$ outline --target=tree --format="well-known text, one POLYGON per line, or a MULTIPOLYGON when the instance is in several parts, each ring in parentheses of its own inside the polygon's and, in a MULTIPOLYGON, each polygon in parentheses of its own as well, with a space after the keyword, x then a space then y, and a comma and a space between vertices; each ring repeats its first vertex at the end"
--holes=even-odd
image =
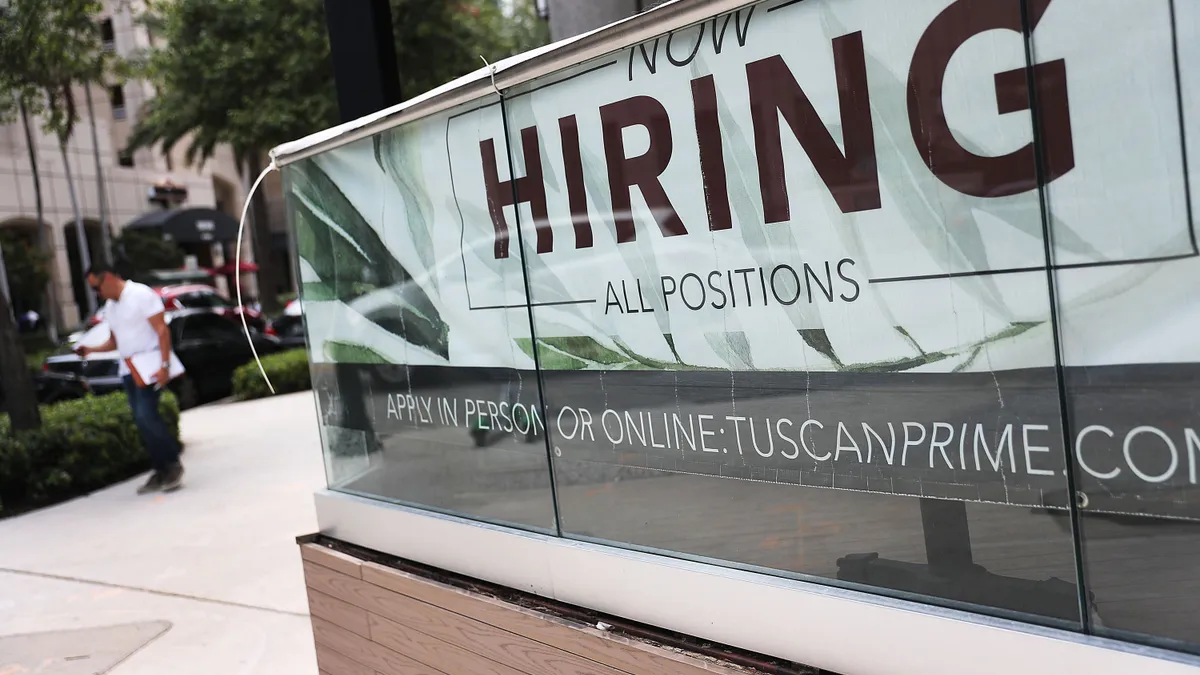
POLYGON ((33 430, 41 427, 41 418, 32 376, 28 368, 24 347, 19 338, 17 324, 10 305, 6 297, 0 292, 0 408, 8 412, 11 428, 15 431, 33 430))
POLYGON ((97 128, 91 90, 88 85, 85 89, 85 97, 92 143, 94 165, 96 173, 97 190, 101 232, 101 262, 111 263, 110 221, 109 217, 102 162, 99 146, 97 128))
MULTIPOLYGON (((94 19, 103 9, 103 4, 97 0, 17 0, 41 11, 41 29, 30 56, 30 85, 40 88, 44 95, 44 128, 56 136, 63 161, 69 197, 75 221, 75 229, 80 255, 81 273, 92 264, 67 147, 79 118, 73 87, 78 84, 87 85, 103 81, 109 64, 108 53, 104 50, 94 19)), ((89 314, 95 311, 95 297, 87 293, 89 314)))
POLYGON ((444 0, 391 0, 393 27, 403 97, 412 98, 482 66, 481 56, 491 63, 515 54, 546 44, 549 36, 547 24, 538 18, 533 0, 514 1, 512 16, 506 15, 495 1, 483 0, 466 1, 444 0))
POLYGON ((512 14, 504 24, 504 30, 499 32, 507 36, 505 44, 508 51, 507 55, 516 54, 546 45, 550 42, 550 34, 549 23, 538 9, 538 4, 536 0, 516 0, 512 5, 512 14))
MULTIPOLYGON (((258 176, 270 147, 334 124, 336 115, 321 0, 172 0, 150 4, 144 21, 163 45, 142 56, 137 70, 156 87, 157 95, 143 109, 130 141, 130 149, 161 144, 167 153, 178 143, 187 142, 185 161, 204 163, 221 143, 231 146, 240 168, 246 168, 251 178, 258 176)), ((275 289, 283 284, 270 255, 271 234, 264 199, 253 201, 253 244, 259 269, 260 299, 268 309, 275 310, 275 289)))
MULTIPOLYGON (((45 130, 56 135, 64 162, 82 260, 87 264, 87 244, 70 164, 66 149, 78 117, 72 86, 101 81, 109 63, 92 18, 104 8, 98 0, 9 0, 0 19, 0 117, 10 119, 18 110, 25 124, 32 165, 36 168, 36 157, 28 124, 30 117, 41 116, 45 130)), ((12 309, 7 298, 0 298, 0 376, 5 386, 5 401, 14 430, 40 427, 35 388, 25 363, 24 351, 19 341, 12 309)), ((38 198, 39 228, 41 224, 40 184, 38 198)))
POLYGON ((184 263, 185 253, 176 242, 164 240, 161 236, 148 232, 134 229, 126 229, 113 240, 116 270, 126 279, 143 279, 149 271, 180 268, 184 263))
MULTIPOLYGON (((221 143, 229 145, 252 179, 261 171, 268 149, 338 123, 322 0, 161 0, 151 3, 143 20, 160 41, 160 46, 139 57, 133 66, 156 87, 157 96, 146 105, 131 137, 130 149, 161 144, 168 153, 177 143, 187 142, 186 161, 204 163, 221 143)), ((403 94, 409 98, 480 67, 479 54, 492 61, 545 42, 530 1, 517 1, 517 12, 510 19, 490 0, 391 0, 403 94)), ((252 203, 255 257, 259 267, 260 299, 269 311, 278 310, 275 289, 283 285, 269 255, 270 232, 264 199, 252 203)))
MULTIPOLYGON (((40 39, 42 2, 38 0, 16 0, 0 11, 0 121, 8 122, 19 112, 25 127, 31 161, 34 171, 39 235, 43 218, 41 194, 37 173, 36 154, 29 125, 29 117, 41 110, 40 88, 31 76, 35 71, 35 54, 40 39)), ((9 414, 11 426, 16 431, 35 429, 41 425, 35 387, 27 366, 24 348, 19 336, 15 317, 7 296, 0 294, 0 385, 0 403, 9 414)))
MULTIPOLYGON (((37 167, 28 126, 29 116, 41 116, 44 129, 57 138, 65 169, 69 195, 73 210, 82 266, 89 266, 89 253, 67 148, 79 116, 72 87, 102 81, 110 65, 110 57, 103 48, 94 18, 104 7, 100 0, 10 0, 5 12, 0 47, 3 63, 0 67, 0 83, 4 93, 0 95, 0 115, 11 116, 14 109, 20 110, 30 143, 31 165, 37 167)), ((89 310, 94 310, 94 299, 89 295, 89 310)))
MULTIPOLYGON (((42 24, 44 1, 15 0, 0 15, 0 123, 8 124, 14 121, 14 116, 19 116, 24 133, 31 170, 34 195, 38 242, 43 251, 50 255, 53 247, 45 227, 44 206, 39 163, 31 119, 41 112, 43 105, 42 95, 35 77, 36 71, 32 64, 42 24)), ((51 339, 57 342, 58 308, 54 300, 55 290, 51 279, 44 290, 41 307, 49 329, 51 339)))
MULTIPOLYGON (((45 227, 44 204, 37 153, 30 118, 28 101, 20 100, 18 104, 21 121, 27 145, 35 202, 35 214, 38 243, 43 253, 49 258, 53 249, 53 242, 45 227)), ((61 319, 55 296, 56 289, 51 275, 41 290, 41 299, 42 315, 48 327, 49 336, 52 342, 58 342, 58 326, 61 319)))

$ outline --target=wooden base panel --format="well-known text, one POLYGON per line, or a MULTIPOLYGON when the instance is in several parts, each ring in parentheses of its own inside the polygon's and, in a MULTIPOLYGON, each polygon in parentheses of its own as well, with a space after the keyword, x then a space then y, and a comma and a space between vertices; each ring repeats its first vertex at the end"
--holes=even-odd
POLYGON ((304 543, 301 548, 319 669, 325 675, 747 675, 751 670, 707 656, 626 636, 357 558, 316 543, 304 543))

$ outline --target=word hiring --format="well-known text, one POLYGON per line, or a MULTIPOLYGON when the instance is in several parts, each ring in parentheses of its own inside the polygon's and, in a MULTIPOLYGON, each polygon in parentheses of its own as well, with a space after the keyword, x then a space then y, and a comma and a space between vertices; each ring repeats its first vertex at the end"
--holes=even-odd
MULTIPOLYGON (((751 125, 765 224, 788 222, 790 213, 780 118, 784 120, 843 214, 882 208, 863 36, 860 30, 831 40, 844 150, 840 148, 781 54, 744 64, 751 125)), ((945 117, 943 82, 954 55, 971 37, 993 30, 1023 31, 1020 2, 955 1, 931 21, 915 47, 907 80, 907 107, 913 143, 931 173, 951 189, 984 199, 1030 192, 1039 186, 1038 163, 1032 141, 1011 153, 984 157, 962 146, 945 117)), ((639 94, 598 107, 617 244, 637 240, 630 193, 637 186, 664 237, 685 236, 688 232, 661 178, 675 155, 672 126, 678 123, 659 99, 639 94), (642 126, 649 135, 648 148, 637 156, 627 155, 625 129, 642 126)), ((1064 60, 1060 59, 993 75, 998 114, 1030 110, 1034 104, 1043 142, 1041 183, 1054 181, 1075 167, 1064 60), (1030 82, 1038 95, 1030 96, 1030 82)), ((538 126, 522 128, 519 135, 526 175, 501 182, 494 139, 481 140, 480 151, 489 215, 494 227, 494 254, 497 259, 509 257, 509 228, 503 207, 529 203, 533 217, 538 255, 554 251, 554 235, 549 218, 538 126)), ((710 74, 690 80, 692 115, 698 146, 682 150, 679 162, 699 162, 702 184, 676 192, 675 201, 703 192, 710 231, 728 230, 733 227, 714 76, 710 74)), ((557 119, 562 149, 562 162, 576 249, 591 248, 595 239, 587 204, 577 115, 570 114, 557 119)), ((1030 31, 1039 23, 1052 0, 1026 0, 1030 31)), ((701 49, 706 24, 702 24, 695 48, 684 60, 671 55, 669 37, 666 56, 674 66, 687 66, 701 49)), ((741 47, 751 35, 752 8, 743 26, 738 12, 736 36, 741 47)), ((712 19, 713 52, 720 57, 724 38, 712 19)), ((652 57, 640 46, 648 71, 657 73, 657 40, 652 57)), ((629 53, 632 80, 634 53, 629 53)))

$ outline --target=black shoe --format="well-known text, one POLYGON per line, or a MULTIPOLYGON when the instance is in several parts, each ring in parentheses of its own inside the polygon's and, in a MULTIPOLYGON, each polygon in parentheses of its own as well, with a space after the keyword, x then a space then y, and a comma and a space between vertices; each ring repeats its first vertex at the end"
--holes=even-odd
POLYGON ((163 476, 157 472, 152 472, 147 481, 137 489, 137 494, 142 495, 158 491, 162 489, 163 483, 163 476))
POLYGON ((164 492, 172 492, 179 489, 182 485, 182 479, 184 470, 181 464, 177 463, 166 471, 162 479, 160 489, 164 492))

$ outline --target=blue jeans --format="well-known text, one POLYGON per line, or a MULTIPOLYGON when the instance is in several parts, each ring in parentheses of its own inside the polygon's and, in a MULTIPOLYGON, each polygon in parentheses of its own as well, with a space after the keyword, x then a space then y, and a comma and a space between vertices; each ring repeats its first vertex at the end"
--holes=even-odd
POLYGON ((123 379, 126 394, 133 413, 133 418, 149 454, 153 471, 161 473, 177 464, 181 449, 177 441, 158 411, 161 392, 152 386, 137 387, 131 375, 126 375, 123 379))

